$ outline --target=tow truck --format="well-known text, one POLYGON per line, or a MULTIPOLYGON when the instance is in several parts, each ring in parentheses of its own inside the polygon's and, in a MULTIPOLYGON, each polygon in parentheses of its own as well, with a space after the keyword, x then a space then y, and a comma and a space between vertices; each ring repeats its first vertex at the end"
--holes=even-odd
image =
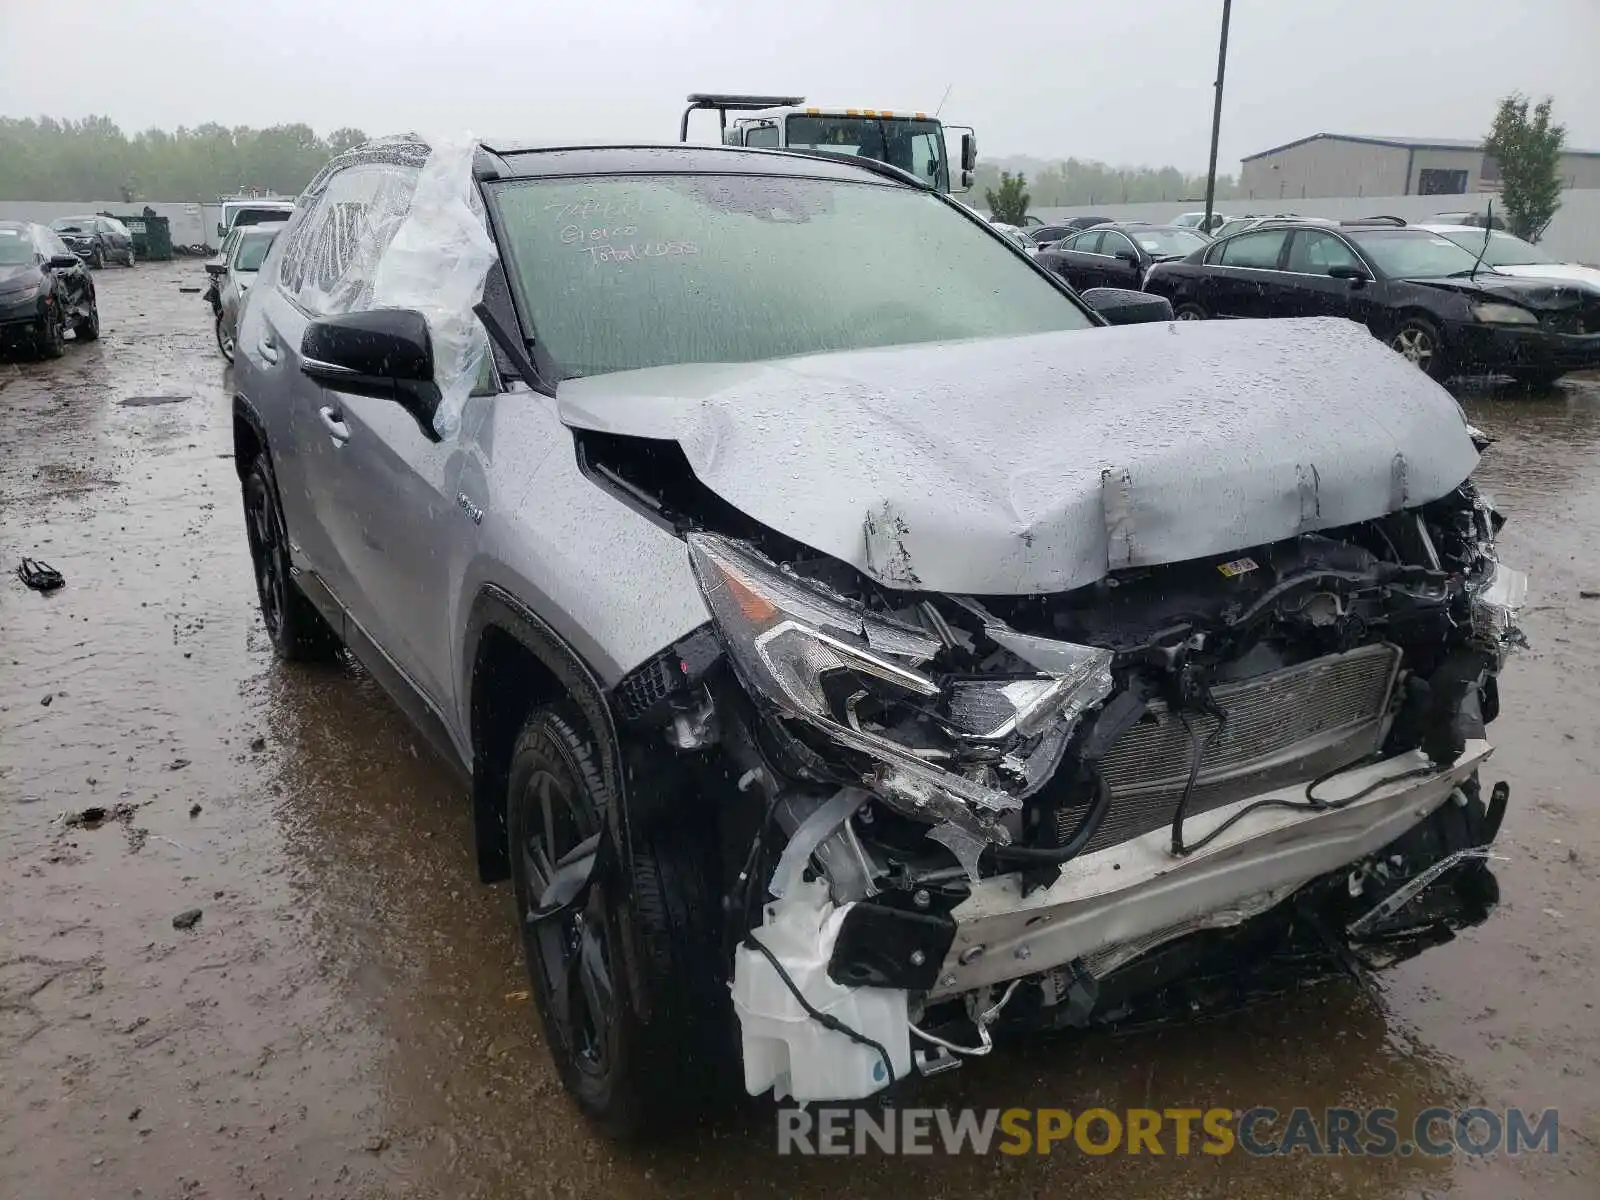
POLYGON ((708 93, 689 94, 680 127, 680 141, 688 142, 690 118, 696 111, 716 111, 724 144, 760 148, 777 148, 874 158, 907 172, 942 193, 966 192, 972 185, 977 155, 975 130, 968 126, 944 126, 936 114, 910 110, 808 107, 804 97, 708 93), (958 187, 952 188, 948 134, 960 132, 958 187), (752 113, 729 122, 728 113, 752 113))

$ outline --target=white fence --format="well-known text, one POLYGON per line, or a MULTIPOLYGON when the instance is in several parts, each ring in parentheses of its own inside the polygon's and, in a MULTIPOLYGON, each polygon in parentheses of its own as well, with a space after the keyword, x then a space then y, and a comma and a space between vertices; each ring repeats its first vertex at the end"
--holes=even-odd
MULTIPOLYGON (((1230 200, 1217 202, 1215 209, 1225 214, 1292 212, 1302 215, 1346 219, 1382 214, 1396 216, 1415 223, 1441 212, 1483 211, 1490 196, 1478 194, 1457 195, 1308 199, 1275 201, 1253 200, 1230 200)), ((1600 265, 1600 189, 1568 189, 1561 193, 1562 205, 1539 245, 1556 258, 1600 265)), ((1033 209, 1032 214, 1047 222, 1071 216, 1101 214, 1117 219, 1166 222, 1182 213, 1202 210, 1203 203, 1170 202, 1033 209)))

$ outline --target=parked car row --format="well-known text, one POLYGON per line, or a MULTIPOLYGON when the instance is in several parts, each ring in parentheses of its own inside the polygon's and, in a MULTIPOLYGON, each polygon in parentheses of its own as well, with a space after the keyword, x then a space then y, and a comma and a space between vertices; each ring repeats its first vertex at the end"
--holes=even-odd
POLYGON ((1210 239, 1197 229, 1107 221, 1050 243, 1038 253, 1037 262, 1079 288, 1109 286, 1141 289, 1170 301, 1177 319, 1331 316, 1355 320, 1434 378, 1473 373, 1504 374, 1532 386, 1546 385, 1570 371, 1600 367, 1600 270, 1559 261, 1511 234, 1479 224, 1434 223, 1410 225, 1395 216, 1340 222, 1325 218, 1286 216, 1232 218, 1210 239))
POLYGON ((203 297, 213 308, 216 339, 220 351, 228 362, 233 362, 239 309, 284 222, 280 220, 235 224, 227 233, 218 253, 205 267, 211 281, 203 297))
POLYGON ((99 318, 94 281, 83 259, 50 228, 36 223, 0 221, 0 345, 9 350, 28 349, 47 359, 63 355, 66 333, 71 330, 78 341, 91 341, 99 337, 99 318))

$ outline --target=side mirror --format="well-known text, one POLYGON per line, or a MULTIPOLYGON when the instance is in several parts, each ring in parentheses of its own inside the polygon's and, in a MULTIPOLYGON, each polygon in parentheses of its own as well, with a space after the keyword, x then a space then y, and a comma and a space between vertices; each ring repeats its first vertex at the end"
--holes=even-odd
POLYGON ((225 263, 213 262, 207 262, 205 265, 205 270, 213 279, 217 279, 223 276, 226 272, 227 268, 225 263))
POLYGON ((52 255, 48 260, 48 264, 52 269, 67 270, 81 265, 82 261, 77 255, 52 255))
POLYGON ((974 172, 977 162, 977 149, 975 133, 969 132, 962 135, 961 144, 961 166, 964 173, 974 172))
POLYGON ((442 395, 434 381, 434 364, 430 335, 424 315, 411 309, 378 309, 332 316, 312 322, 306 329, 301 344, 301 372, 332 390, 395 401, 414 417, 427 438, 439 441, 432 422, 442 395))
POLYGON ((216 225, 216 234, 219 239, 225 237, 226 233, 224 225, 220 222, 216 225))
POLYGON ((1080 294, 1083 301, 1112 325, 1121 325, 1170 321, 1174 319, 1172 306, 1166 298, 1128 289, 1106 288, 1091 288, 1080 294))
POLYGON ((1138 265, 1139 259, 1137 253, 1128 249, 1123 249, 1115 252, 1113 257, 1117 260, 1136 266, 1138 265))
POLYGON ((1362 267, 1347 265, 1336 265, 1328 269, 1328 275, 1333 278, 1346 280, 1354 287, 1359 287, 1370 281, 1371 277, 1362 267))

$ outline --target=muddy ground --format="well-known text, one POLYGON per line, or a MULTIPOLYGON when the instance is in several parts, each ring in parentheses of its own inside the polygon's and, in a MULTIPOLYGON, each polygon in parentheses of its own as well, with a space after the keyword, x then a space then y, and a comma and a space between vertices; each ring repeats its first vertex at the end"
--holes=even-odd
POLYGON ((1488 1104, 1560 1109, 1560 1153, 1483 1161, 1132 1157, 777 1159, 771 1111, 758 1107, 670 1150, 620 1151, 591 1135, 562 1095, 527 999, 507 891, 476 885, 465 800, 371 682, 356 670, 297 670, 275 663, 258 623, 230 448, 226 383, 194 262, 99 272, 104 338, 53 363, 0 364, 0 981, 0 1197, 466 1197, 782 1195, 1366 1196, 1593 1196, 1600 1157, 1600 963, 1600 810, 1592 781, 1600 758, 1600 600, 1579 595, 1600 588, 1600 380, 1574 381, 1536 398, 1468 393, 1472 418, 1497 437, 1481 474, 1508 514, 1504 556, 1531 569, 1535 592, 1525 623, 1533 646, 1508 671, 1491 772, 1515 788, 1499 848, 1503 904, 1488 924, 1384 976, 1377 991, 1337 982, 1202 1025, 1036 1042, 920 1086, 912 1103, 1088 1107, 1488 1104), (23 553, 49 560, 69 583, 50 597, 28 591, 10 574, 23 553), (65 819, 92 806, 109 810, 103 824, 65 819), (201 909, 192 929, 174 929, 174 915, 201 909))

